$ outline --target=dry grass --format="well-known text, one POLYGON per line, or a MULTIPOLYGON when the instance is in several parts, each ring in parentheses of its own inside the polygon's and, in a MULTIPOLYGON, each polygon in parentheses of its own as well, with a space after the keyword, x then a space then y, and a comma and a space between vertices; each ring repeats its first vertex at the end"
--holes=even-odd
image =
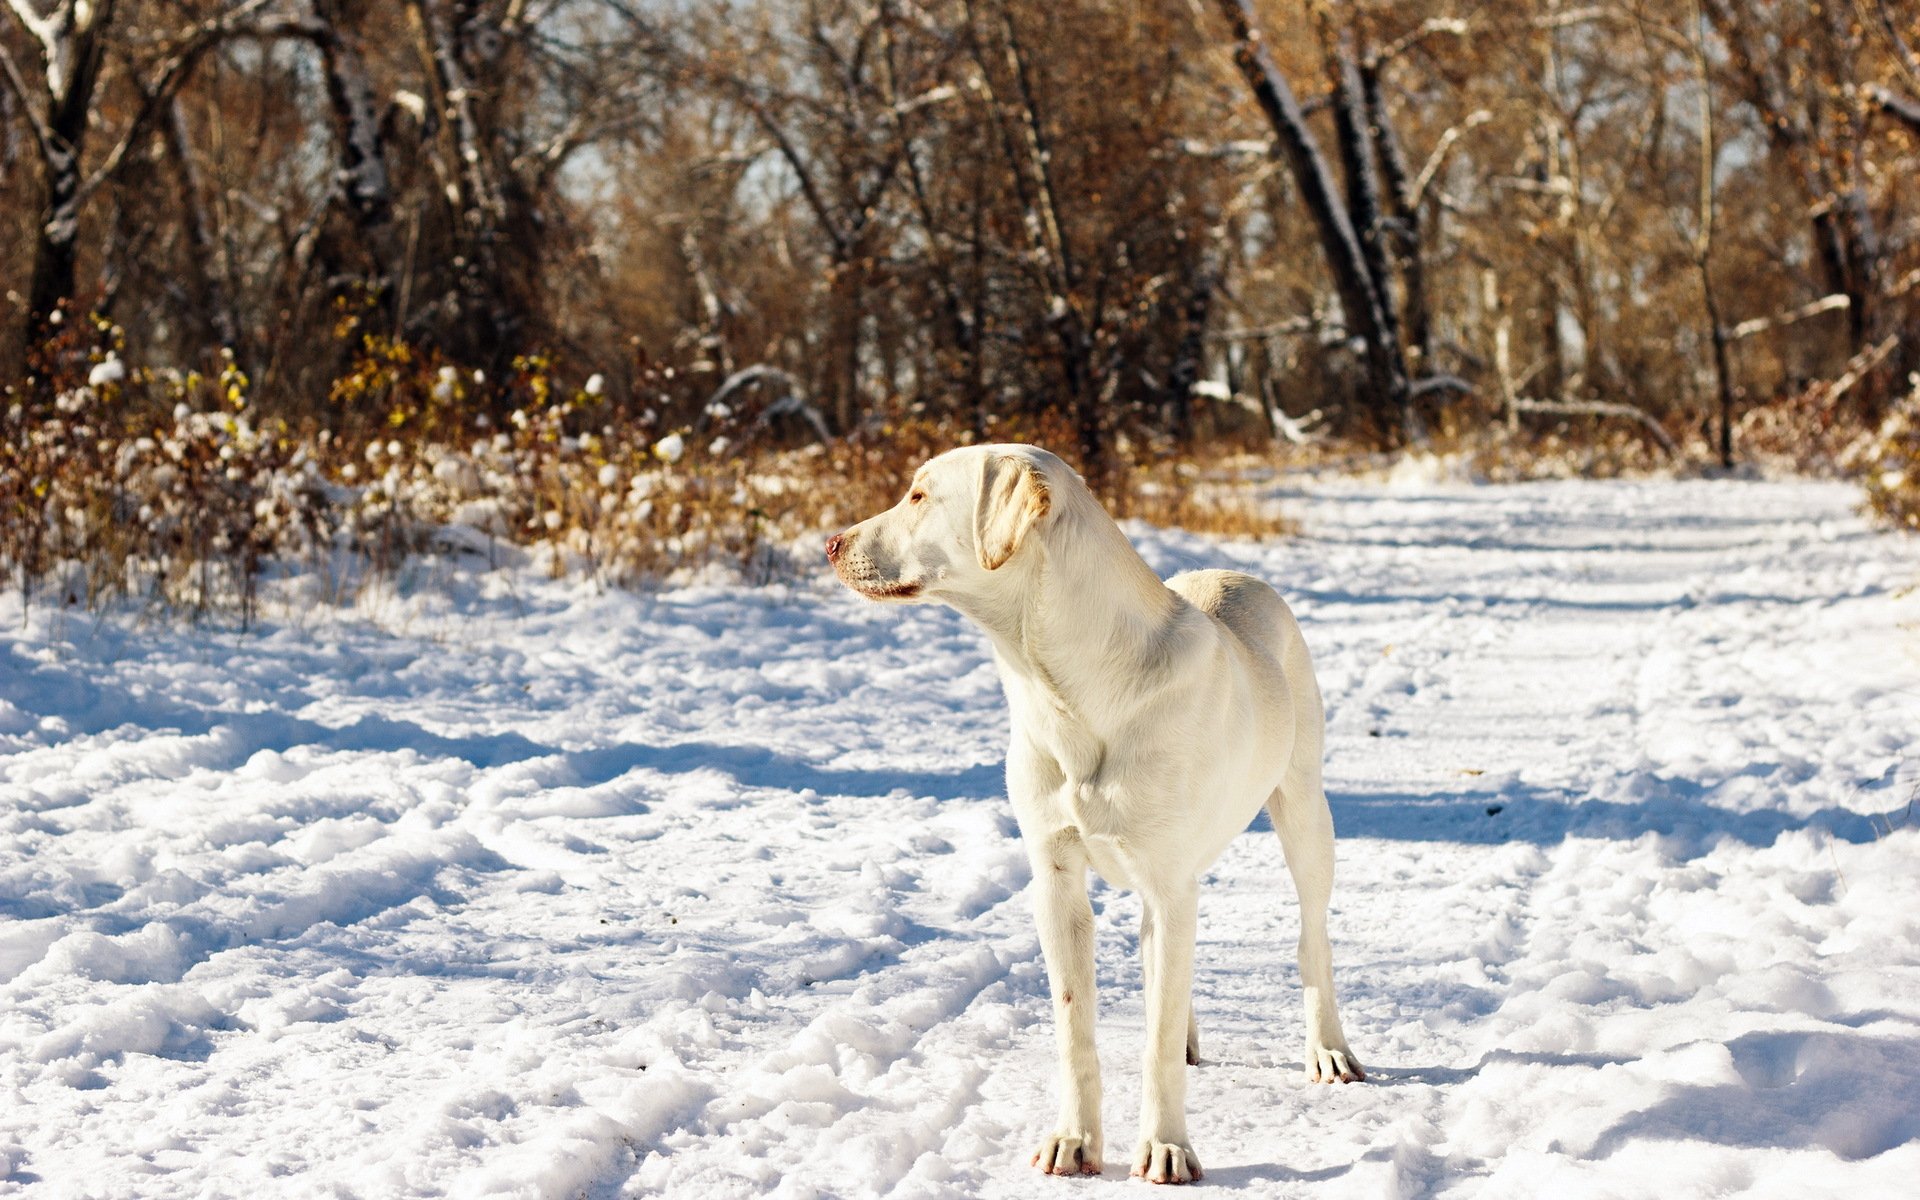
MULTIPOLYGON (((0 422, 0 565, 24 601, 95 608, 123 597, 186 616, 221 610, 252 619, 260 574, 268 564, 321 581, 324 596, 339 603, 425 554, 496 564, 514 547, 555 574, 579 574, 627 587, 674 580, 718 565, 750 583, 791 576, 819 537, 896 503, 921 462, 975 435, 911 416, 823 444, 785 445, 750 414, 693 409, 672 393, 670 369, 620 404, 590 382, 563 388, 549 362, 528 358, 497 382, 394 343, 368 338, 350 370, 334 383, 335 428, 297 427, 253 412, 247 377, 230 363, 214 377, 146 371, 119 362, 119 331, 101 321, 43 349, 42 376, 56 382, 36 399, 12 394, 0 422), (670 423, 663 411, 697 416, 670 423)), ((1088 480, 1115 516, 1235 538, 1288 537, 1294 525, 1256 485, 1284 468, 1379 467, 1373 456, 1337 443, 1285 450, 1228 439, 1201 451, 1118 436, 1113 460, 1088 480)), ((1484 424, 1436 430, 1433 449, 1481 479, 1630 473, 1670 465, 1634 429, 1568 422, 1514 433, 1484 424)), ((1920 388, 1852 453, 1873 507, 1890 522, 1920 529, 1920 388)), ((1071 451, 1072 429, 1045 417, 998 422, 986 436, 1071 451)), ((1750 435, 1792 443, 1770 425, 1750 435)))
MULTIPOLYGON (((49 352, 56 384, 46 399, 14 396, 0 419, 0 561, 24 601, 94 609, 122 598, 188 617, 219 610, 252 620, 261 570, 270 564, 314 577, 326 597, 338 603, 425 553, 497 562, 515 546, 556 574, 582 574, 627 587, 676 579, 718 564, 755 583, 792 574, 797 547, 825 534, 895 503, 920 462, 968 438, 926 420, 902 420, 826 444, 781 447, 745 417, 710 413, 667 429, 654 409, 611 403, 592 384, 562 389, 543 360, 524 360, 512 378, 496 382, 371 338, 352 370, 332 387, 340 428, 295 427, 253 412, 246 375, 230 365, 216 377, 145 371, 119 362, 117 330, 103 323, 49 352)), ((1280 536, 1290 528, 1276 513, 1251 501, 1226 462, 1172 458, 1162 446, 1101 475, 1099 490, 1115 514, 1240 537, 1280 536)), ((993 438, 1068 445, 1065 430, 1007 422, 993 438)))

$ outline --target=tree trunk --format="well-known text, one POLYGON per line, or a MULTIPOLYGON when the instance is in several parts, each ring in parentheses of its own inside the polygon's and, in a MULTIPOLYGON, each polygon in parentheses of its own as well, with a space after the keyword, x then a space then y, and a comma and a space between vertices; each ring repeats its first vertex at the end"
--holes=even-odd
POLYGON ((1183 445, 1191 443, 1193 436, 1192 392, 1204 369, 1204 339, 1221 274, 1215 252, 1209 249, 1198 258, 1184 310, 1182 333, 1169 370, 1166 389, 1168 425, 1175 439, 1183 445))
POLYGON ((1369 129, 1373 114, 1367 111, 1367 90, 1361 76, 1350 29, 1331 30, 1322 21, 1323 56, 1333 85, 1331 106, 1340 158, 1346 175, 1348 216, 1359 245, 1386 336, 1398 344, 1397 316, 1392 301, 1387 253, 1383 238, 1381 185, 1369 129))
POLYGON ((47 137, 42 150, 45 189, 28 302, 28 337, 30 342, 45 337, 54 313, 71 301, 76 290, 83 154, 95 88, 106 56, 107 36, 114 16, 114 0, 97 0, 90 10, 90 20, 76 19, 57 36, 66 40, 46 66, 48 89, 47 137))
POLYGON ((832 390, 836 431, 843 437, 852 432, 860 417, 859 375, 861 324, 860 300, 862 291, 859 268, 853 261, 834 262, 830 268, 830 301, 833 306, 832 328, 833 332, 833 367, 832 390))
POLYGON ((41 215, 28 302, 29 337, 36 341, 46 336, 52 325, 54 314, 65 306, 76 290, 80 176, 77 153, 64 149, 47 162, 47 192, 41 215))
POLYGON ((344 23, 341 0, 311 0, 315 18, 310 38, 321 55, 326 91, 334 125, 336 164, 334 178, 342 205, 368 260, 367 283, 384 308, 395 309, 395 273, 400 267, 400 241, 394 218, 394 200, 388 159, 370 73, 356 33, 344 23))
POLYGON ((1384 433, 1398 428, 1404 437, 1412 438, 1410 390, 1403 352, 1389 314, 1391 299, 1385 280, 1374 278, 1361 240, 1337 196, 1332 176, 1288 82, 1275 65, 1254 25, 1249 0, 1218 0, 1236 40, 1235 61, 1275 132, 1278 146, 1310 212, 1351 332, 1362 339, 1375 416, 1384 433))
POLYGON ((453 288, 444 298, 458 312, 442 329, 442 338, 454 354, 502 367, 520 350, 531 301, 531 275, 539 266, 533 253, 516 253, 515 237, 531 225, 529 198, 514 186, 508 170, 497 158, 498 143, 486 134, 493 126, 481 109, 497 69, 497 59, 514 34, 496 16, 470 3, 449 4, 447 0, 408 0, 416 41, 424 64, 440 132, 434 168, 451 194, 451 234, 456 248, 453 288))
POLYGON ((1404 150, 1388 115, 1382 91, 1379 63, 1364 65, 1360 74, 1366 122, 1381 166, 1388 223, 1385 232, 1398 251, 1395 255, 1404 291, 1401 327, 1411 374, 1418 375, 1431 370, 1431 323, 1424 266, 1424 240, 1419 209, 1414 200, 1404 150))

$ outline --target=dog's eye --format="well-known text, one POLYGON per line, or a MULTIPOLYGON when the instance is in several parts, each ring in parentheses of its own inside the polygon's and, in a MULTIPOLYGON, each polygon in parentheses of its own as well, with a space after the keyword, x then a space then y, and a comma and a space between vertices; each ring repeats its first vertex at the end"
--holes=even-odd
POLYGON ((909 495, 909 502, 913 504, 917 504, 921 503, 926 499, 926 495, 923 491, 915 490, 909 495))

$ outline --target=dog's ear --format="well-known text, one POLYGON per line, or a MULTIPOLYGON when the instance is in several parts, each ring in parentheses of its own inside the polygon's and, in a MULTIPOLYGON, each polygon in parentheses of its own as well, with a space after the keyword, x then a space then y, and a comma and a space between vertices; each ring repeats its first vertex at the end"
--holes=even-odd
POLYGON ((984 570, 993 571, 1004 565, 1019 549, 1034 524, 1050 511, 1051 501, 1047 483, 1039 469, 1031 463, 1012 455, 990 454, 984 458, 977 499, 974 529, 978 562, 984 570))

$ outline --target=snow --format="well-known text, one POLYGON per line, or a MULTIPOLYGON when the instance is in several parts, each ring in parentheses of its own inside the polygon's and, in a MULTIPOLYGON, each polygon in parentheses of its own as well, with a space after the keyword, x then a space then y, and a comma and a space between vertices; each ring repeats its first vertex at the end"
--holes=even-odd
MULTIPOLYGON (((826 578, 754 590, 708 584, 635 595, 519 572, 428 567, 353 611, 329 613, 283 591, 278 618, 253 633, 0 608, 0 1195, 1028 1196, 1138 1184, 1041 1180, 1025 1163, 1052 1114, 1053 1041, 1020 850, 1000 784, 1005 715, 981 639, 954 613, 866 606, 826 578)), ((1162 573, 1207 563, 1257 569, 1291 597, 1314 648, 1330 711, 1329 786, 1342 841, 1332 930, 1345 1025, 1373 1081, 1330 1089, 1303 1080, 1293 898, 1265 819, 1230 848, 1204 886, 1196 990, 1204 1063, 1191 1074, 1190 1125, 1211 1189, 1265 1196, 1900 1195, 1920 1167, 1920 836, 1904 813, 1920 779, 1911 745, 1920 693, 1919 545, 1868 530, 1847 487, 1807 482, 1653 481, 1484 487, 1410 478, 1288 486, 1275 493, 1305 534, 1263 546, 1132 529, 1162 573)), ((1133 1138, 1142 1029, 1135 900, 1097 887, 1108 1162, 1133 1138)))
POLYGON ((92 366, 88 378, 88 386, 98 388, 123 382, 126 376, 125 364, 114 353, 110 352, 102 361, 92 366))

